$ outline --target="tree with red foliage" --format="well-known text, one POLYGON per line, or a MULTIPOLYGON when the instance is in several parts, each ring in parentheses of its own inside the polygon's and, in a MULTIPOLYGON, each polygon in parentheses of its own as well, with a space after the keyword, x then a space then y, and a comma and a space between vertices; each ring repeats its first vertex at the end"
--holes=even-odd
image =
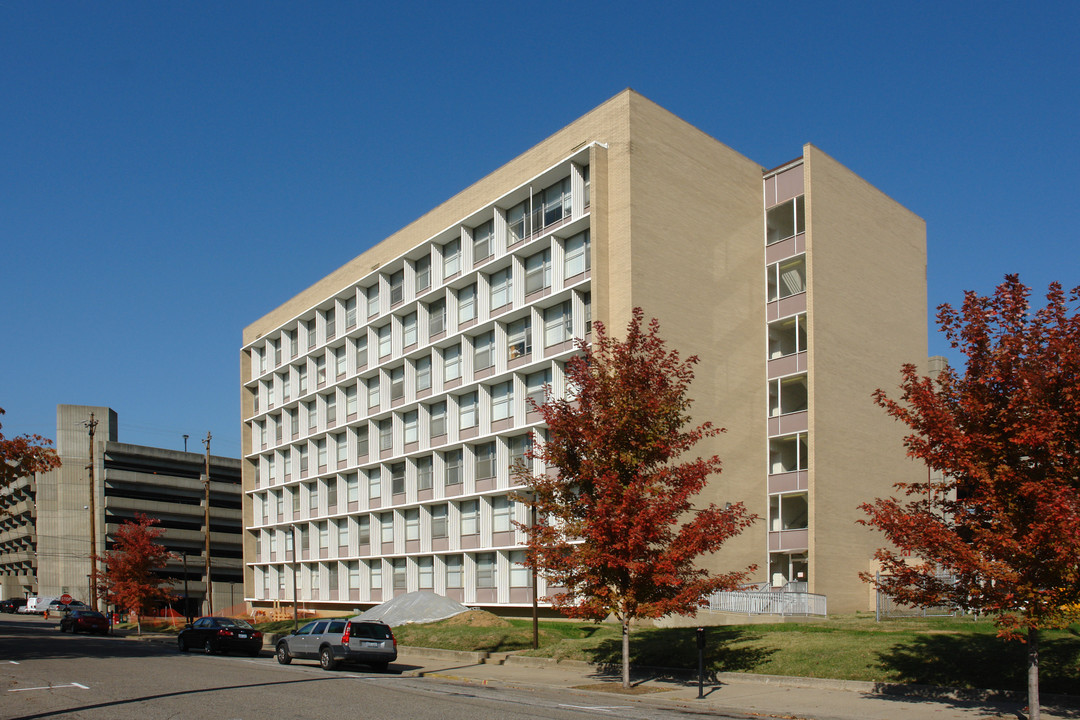
POLYGON ((136 522, 126 521, 115 531, 113 549, 106 554, 107 570, 104 575, 104 588, 109 602, 136 614, 138 630, 141 634, 140 615, 145 613, 154 601, 172 601, 175 596, 169 587, 161 587, 165 579, 154 572, 164 567, 175 556, 156 541, 164 532, 163 528, 153 527, 161 521, 141 513, 136 513, 136 522))
MULTIPOLYGON (((52 441, 39 435, 23 435, 7 439, 0 432, 0 488, 7 488, 18 479, 35 473, 44 472, 60 467, 61 462, 56 452, 52 447, 52 441)), ((5 510, 0 509, 0 517, 9 513, 5 510)), ((6 413, 0 407, 0 416, 6 413)))
POLYGON ((902 603, 919 607, 947 604, 995 616, 1001 637, 1026 641, 1028 649, 1028 689, 1031 718, 1039 717, 1038 680, 1039 630, 1068 623, 1080 603, 1080 318, 1080 287, 1066 297, 1059 283, 1050 284, 1046 306, 1032 313, 1028 288, 1010 274, 990 298, 967 292, 960 312, 946 304, 939 307, 938 322, 952 346, 967 358, 963 375, 948 367, 935 378, 921 377, 912 364, 903 366, 900 401, 891 400, 882 389, 875 392, 875 402, 913 431, 904 439, 909 454, 944 474, 942 481, 896 485, 906 499, 880 499, 862 506, 869 516, 865 523, 882 530, 894 547, 876 552, 883 570, 877 588, 902 603))
POLYGON ((622 342, 607 335, 602 323, 594 323, 595 340, 592 346, 578 340, 580 354, 567 361, 566 378, 572 399, 549 399, 539 410, 547 426, 545 442, 535 444, 529 454, 555 470, 535 477, 519 467, 516 478, 533 489, 527 500, 542 520, 534 526, 518 525, 529 532, 527 564, 537 569, 553 586, 565 589, 548 598, 565 616, 601 620, 612 614, 622 625, 622 685, 629 688, 629 637, 631 620, 675 614, 694 615, 710 592, 737 587, 752 569, 715 575, 694 565, 698 556, 713 552, 756 519, 740 502, 722 510, 712 504, 696 508, 691 500, 722 467, 719 457, 678 461, 700 440, 723 432, 708 422, 688 429, 690 401, 687 395, 697 357, 682 358, 665 347, 655 318, 643 329, 643 311, 636 307, 622 342))

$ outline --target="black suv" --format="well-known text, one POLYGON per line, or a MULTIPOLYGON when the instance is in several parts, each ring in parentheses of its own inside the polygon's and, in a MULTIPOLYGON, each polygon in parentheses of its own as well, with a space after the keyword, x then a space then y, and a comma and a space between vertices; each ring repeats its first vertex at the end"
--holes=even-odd
POLYGON ((19 608, 23 607, 27 604, 27 600, 24 598, 13 598, 0 601, 0 612, 11 614, 16 613, 19 608))
POLYGON ((349 620, 318 620, 310 622, 279 641, 276 646, 276 656, 279 663, 288 665, 293 658, 316 659, 325 670, 332 670, 339 662, 351 662, 367 664, 378 671, 385 671, 390 663, 397 659, 397 644, 390 627, 383 622, 364 620, 357 617, 349 620))

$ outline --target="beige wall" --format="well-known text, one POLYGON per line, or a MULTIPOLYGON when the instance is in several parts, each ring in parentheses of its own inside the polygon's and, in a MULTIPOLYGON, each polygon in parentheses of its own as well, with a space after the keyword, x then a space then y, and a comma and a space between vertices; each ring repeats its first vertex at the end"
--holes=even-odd
MULTIPOLYGON (((612 245, 628 255, 629 275, 610 276, 613 329, 620 336, 634 306, 642 306, 647 316, 660 319, 662 337, 685 357, 696 354, 700 359, 690 394, 696 423, 707 420, 728 430, 724 435, 698 444, 693 456, 719 455, 725 465, 722 474, 711 479, 699 502, 743 502, 762 518, 766 513, 765 470, 767 466, 764 299, 762 187, 762 167, 647 100, 635 95, 631 103, 630 196, 629 237, 620 237, 613 231, 612 245)), ((702 562, 713 571, 729 571, 757 564, 762 578, 767 561, 764 518, 754 527, 728 542, 720 553, 702 562)))
POLYGON ((926 470, 907 460, 901 442, 903 430, 872 402, 871 393, 877 388, 894 389, 902 362, 924 363, 927 355, 925 264, 925 222, 816 148, 808 144, 804 150, 806 180, 810 400, 810 574, 813 591, 827 595, 831 613, 873 608, 870 586, 856 581, 857 572, 871 569, 871 555, 884 538, 855 522, 865 516, 856 505, 891 493, 894 482, 918 480, 926 470))

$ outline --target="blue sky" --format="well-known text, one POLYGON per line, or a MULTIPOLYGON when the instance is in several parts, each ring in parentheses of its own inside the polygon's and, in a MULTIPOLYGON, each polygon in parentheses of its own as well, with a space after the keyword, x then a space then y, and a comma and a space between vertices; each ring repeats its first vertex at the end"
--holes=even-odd
MULTIPOLYGON (((239 354, 242 328, 407 223, 628 86, 766 167, 795 158, 810 141, 928 221, 929 305, 961 302, 964 289, 988 293, 1011 271, 1041 294, 1051 280, 1080 286, 1080 205, 1074 184, 1080 162, 1080 78, 1080 4, 1055 2, 601 3, 575 2, 519 3, 207 2, 67 2, 4 0, 0 3, 0 302, 6 321, 0 361, 0 404, 5 435, 32 431, 54 437, 57 403, 111 405, 119 414, 121 441, 179 449, 212 431, 214 454, 240 455, 239 354)), ((947 351, 938 332, 930 331, 931 353, 947 351)))

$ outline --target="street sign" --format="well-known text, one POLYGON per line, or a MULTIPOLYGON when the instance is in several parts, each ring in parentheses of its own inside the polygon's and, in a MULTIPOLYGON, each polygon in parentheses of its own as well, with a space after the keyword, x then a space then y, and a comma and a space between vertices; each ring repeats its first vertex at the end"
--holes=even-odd
POLYGON ((59 597, 60 601, 63 605, 67 605, 71 603, 73 599, 70 594, 65 593, 59 597))

